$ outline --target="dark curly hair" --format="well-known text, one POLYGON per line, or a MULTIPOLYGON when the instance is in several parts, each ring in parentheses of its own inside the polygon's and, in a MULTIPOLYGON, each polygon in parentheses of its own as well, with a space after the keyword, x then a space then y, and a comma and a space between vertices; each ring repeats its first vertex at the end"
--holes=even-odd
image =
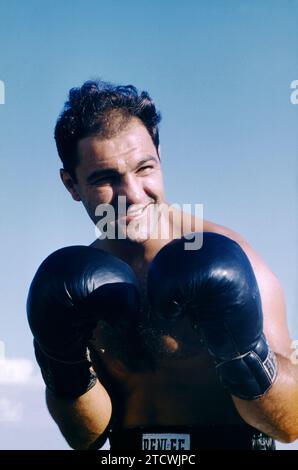
POLYGON ((136 117, 143 123, 151 137, 158 152, 159 140, 158 125, 161 119, 161 115, 156 109, 153 101, 146 91, 139 92, 133 85, 118 86, 108 82, 98 80, 85 82, 80 88, 72 88, 69 93, 69 97, 57 121, 55 128, 55 137, 58 153, 63 164, 64 169, 68 171, 74 180, 76 180, 75 169, 78 164, 77 144, 79 140, 87 136, 96 135, 104 139, 113 137, 126 126, 131 118, 136 117))

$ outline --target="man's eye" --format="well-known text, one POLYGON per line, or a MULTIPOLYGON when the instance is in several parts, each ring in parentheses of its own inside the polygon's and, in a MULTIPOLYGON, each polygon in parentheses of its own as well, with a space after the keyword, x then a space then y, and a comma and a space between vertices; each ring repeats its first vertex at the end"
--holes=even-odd
POLYGON ((143 167, 142 167, 137 171, 144 171, 153 169, 153 166, 152 165, 148 165, 143 167))
POLYGON ((99 178, 98 178, 92 182, 92 185, 96 185, 95 186, 99 185, 108 184, 112 184, 115 180, 116 178, 113 176, 107 176, 99 178))

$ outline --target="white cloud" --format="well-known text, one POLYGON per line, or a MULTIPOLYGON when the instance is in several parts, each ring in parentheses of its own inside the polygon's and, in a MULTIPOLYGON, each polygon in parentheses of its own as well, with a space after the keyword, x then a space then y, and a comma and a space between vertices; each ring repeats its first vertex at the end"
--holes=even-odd
POLYGON ((23 421, 24 407, 23 398, 25 390, 31 391, 41 389, 43 383, 41 377, 36 371, 33 362, 26 358, 5 358, 3 354, 0 358, 0 383, 1 387, 0 398, 0 423, 17 423, 23 421))
POLYGON ((33 362, 25 358, 12 358, 14 359, 0 357, 0 385, 22 384, 23 385, 27 384, 30 385, 41 385, 42 383, 39 375, 34 373, 34 367, 33 362))

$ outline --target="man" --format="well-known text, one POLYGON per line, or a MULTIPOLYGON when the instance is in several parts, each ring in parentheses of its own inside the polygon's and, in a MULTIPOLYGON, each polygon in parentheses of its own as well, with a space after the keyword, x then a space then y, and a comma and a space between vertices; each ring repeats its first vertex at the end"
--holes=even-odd
POLYGON ((89 247, 71 247, 59 250, 44 261, 33 280, 28 299, 28 319, 33 332, 36 356, 46 384, 48 409, 70 445, 77 449, 98 448, 109 435, 112 447, 150 450, 218 448, 274 448, 274 438, 288 443, 298 438, 298 370, 290 359, 293 352, 287 326, 283 293, 278 280, 260 257, 241 236, 230 229, 185 213, 166 202, 161 167, 158 127, 160 117, 149 95, 130 86, 116 86, 103 82, 86 82, 82 87, 73 89, 56 126, 55 135, 59 155, 63 163, 61 179, 74 200, 82 202, 93 222, 101 228, 101 236, 89 247), (189 250, 184 249, 190 233, 203 237, 203 244, 189 250))

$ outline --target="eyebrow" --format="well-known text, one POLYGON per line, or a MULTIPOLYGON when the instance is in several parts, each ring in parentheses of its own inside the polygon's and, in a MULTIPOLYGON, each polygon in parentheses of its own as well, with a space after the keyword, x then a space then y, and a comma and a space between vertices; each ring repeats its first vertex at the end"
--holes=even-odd
MULTIPOLYGON (((91 173, 85 180, 89 183, 93 181, 93 180, 100 177, 109 176, 118 176, 119 172, 114 168, 101 168, 103 169, 98 169, 91 173)), ((152 155, 148 155, 147 157, 139 161, 136 166, 135 169, 139 168, 146 163, 150 162, 148 161, 153 161, 157 163, 158 161, 156 157, 152 155)))

